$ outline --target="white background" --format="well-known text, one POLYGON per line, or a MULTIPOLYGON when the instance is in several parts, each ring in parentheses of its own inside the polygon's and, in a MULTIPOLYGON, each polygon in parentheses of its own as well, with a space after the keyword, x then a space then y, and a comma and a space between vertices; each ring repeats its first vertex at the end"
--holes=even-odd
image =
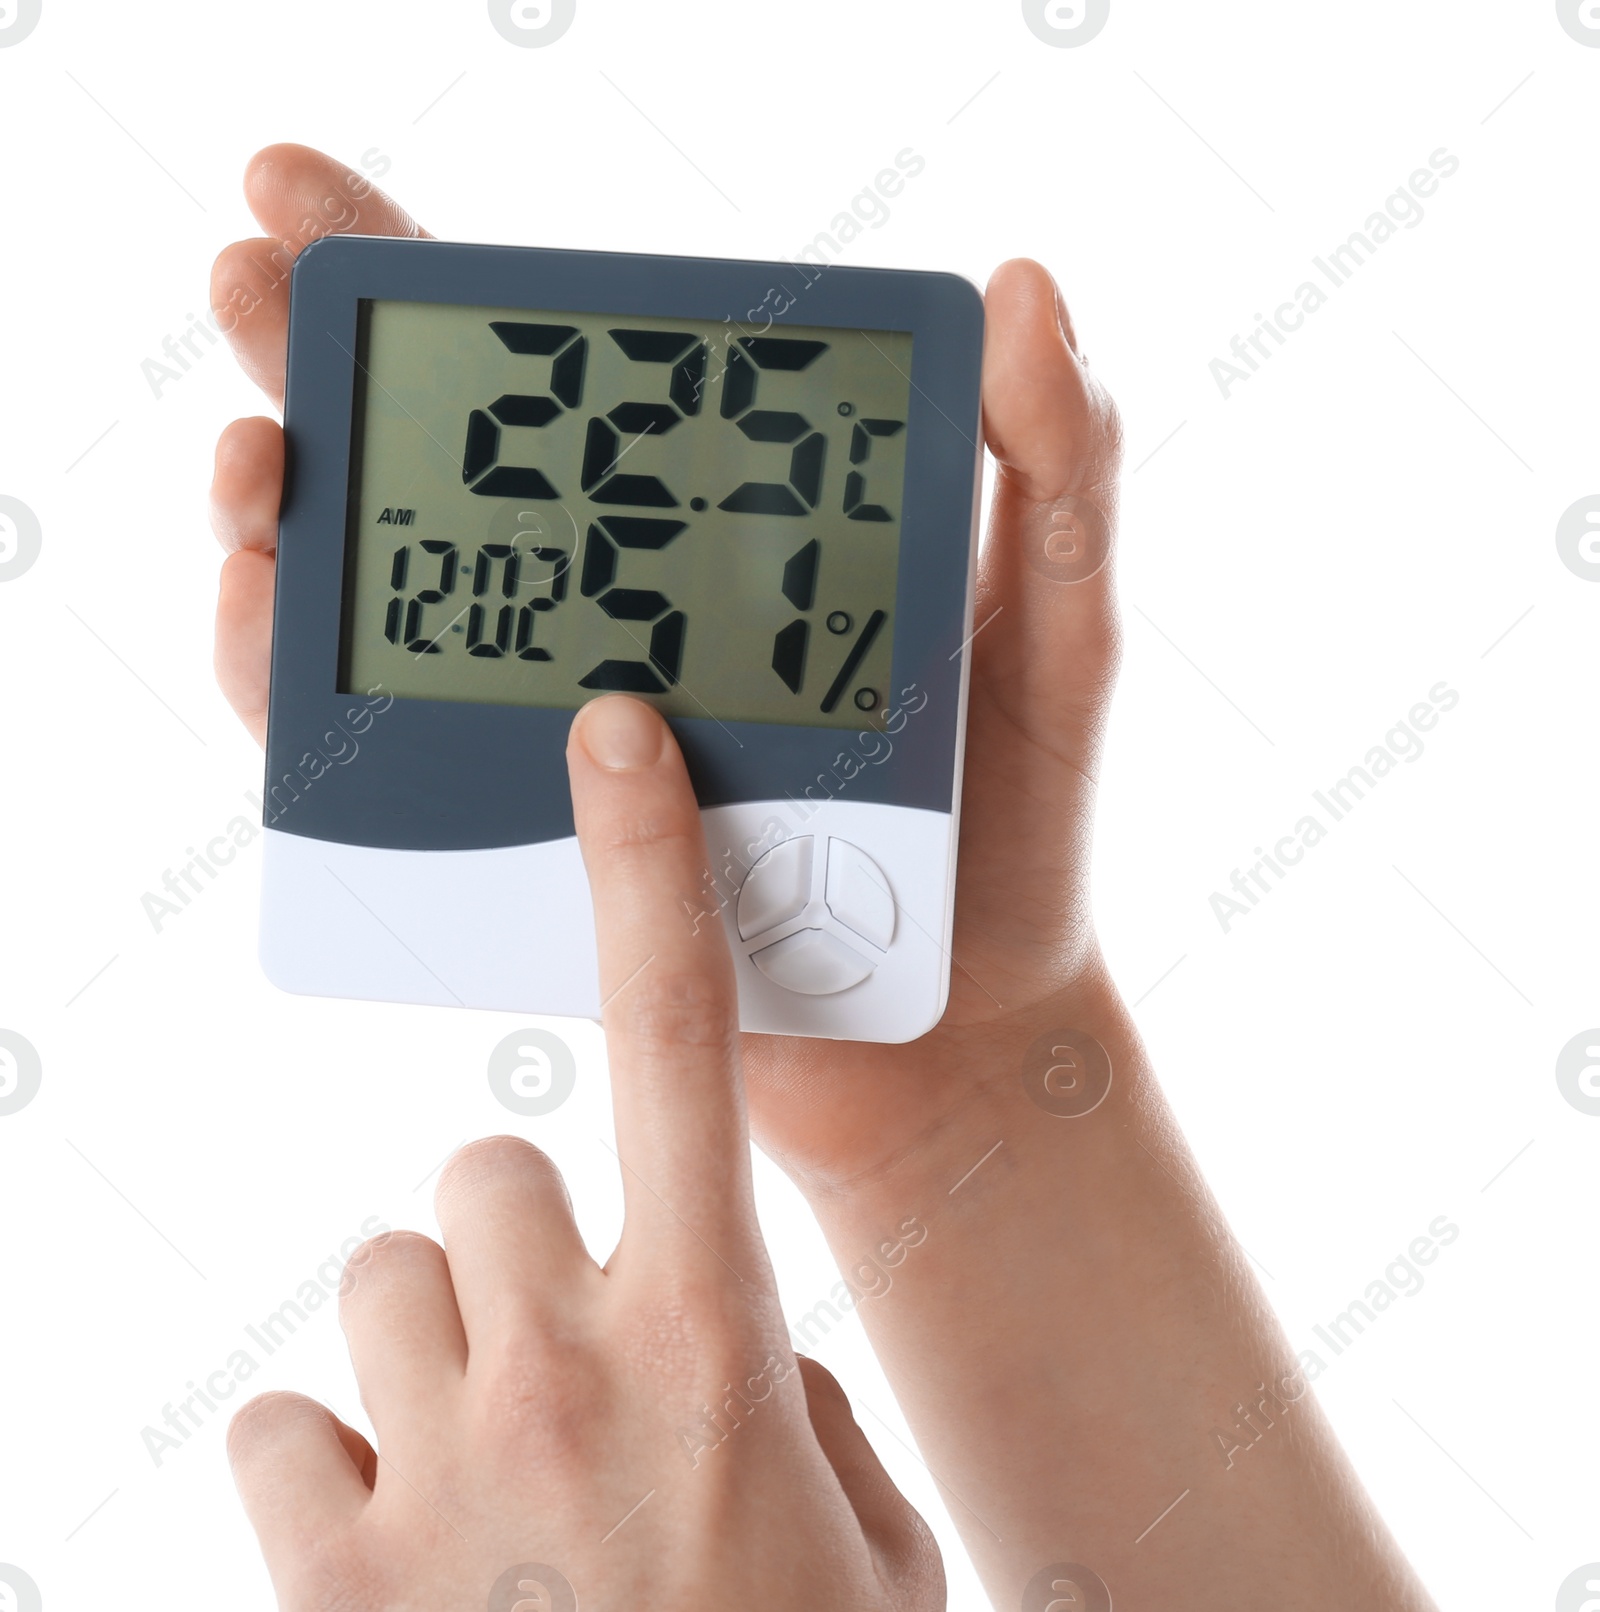
MULTIPOLYGON (((1564 33, 1551 4, 1115 3, 1105 32, 1076 50, 1041 44, 1015 4, 580 0, 572 31, 546 50, 506 44, 479 5, 132 6, 47 0, 38 30, 0 55, 5 244, 0 257, 0 489, 38 514, 42 557, 0 590, 5 855, 0 871, 0 1023, 39 1049, 43 1090, 0 1129, 0 1559, 26 1567, 54 1609, 106 1598, 177 1607, 270 1606, 269 1588, 226 1474, 220 1414, 156 1468, 139 1436, 369 1218, 431 1230, 430 1174, 459 1140, 508 1128, 532 1136, 562 1164, 593 1247, 608 1251, 620 1218, 599 1030, 552 1020, 580 1054, 579 1090, 553 1117, 519 1122, 491 1096, 485 1062, 515 1018, 287 997, 267 986, 254 962, 259 842, 157 934, 140 897, 247 807, 261 760, 210 682, 217 563, 203 501, 218 428, 263 406, 219 345, 157 399, 140 366, 203 310, 213 253, 255 229, 238 191, 249 153, 280 138, 389 164, 382 183, 436 234, 463 240, 789 258, 908 145, 927 165, 844 261, 987 274, 1009 255, 1037 256, 1060 277, 1093 365, 1121 402, 1130 450, 1119 572, 1128 637, 1104 777, 1093 877, 1104 942, 1205 1171, 1299 1348, 1441 1214, 1461 1236, 1317 1381, 1317 1390, 1399 1539, 1445 1606, 1552 1605, 1560 1581, 1600 1553, 1595 1466, 1593 1183, 1600 1127, 1557 1090, 1557 1051, 1597 1022, 1594 637, 1600 589, 1562 566, 1554 527, 1596 485, 1595 112, 1600 56, 1564 33), (1443 679, 1460 703, 1271 896, 1224 934, 1208 902, 1443 679), (1207 369, 1442 146, 1461 168, 1255 377, 1225 400, 1207 369)), ((852 1316, 814 1350, 840 1373, 893 1474, 941 1533, 955 1608, 984 1601, 852 1316)), ((793 1318, 838 1279, 795 1193, 761 1161, 762 1211, 793 1318)), ((361 1418, 331 1303, 269 1361, 252 1386, 297 1386, 361 1418)))

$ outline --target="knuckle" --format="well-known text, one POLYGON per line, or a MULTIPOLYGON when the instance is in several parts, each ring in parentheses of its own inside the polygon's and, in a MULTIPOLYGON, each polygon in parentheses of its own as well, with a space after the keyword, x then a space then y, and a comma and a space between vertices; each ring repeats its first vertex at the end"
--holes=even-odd
POLYGON ((300 1423, 326 1420, 327 1412, 314 1401, 300 1394, 283 1390, 273 1390, 261 1394, 246 1402, 230 1419, 226 1440, 229 1459, 235 1465, 278 1439, 287 1430, 300 1423))
POLYGON ((755 1369, 767 1355, 760 1328, 752 1325, 741 1297, 730 1293, 726 1281, 710 1275, 678 1270, 656 1281, 637 1296, 628 1333, 627 1358, 636 1368, 669 1380, 699 1384, 733 1381, 755 1369))
POLYGON ((665 1376, 697 1375, 699 1363, 706 1358, 715 1333, 697 1293, 688 1290, 683 1281, 662 1281, 645 1294, 635 1309, 629 1335, 632 1345, 628 1354, 636 1358, 646 1350, 665 1376))
POLYGON ((902 1515, 884 1554, 899 1567, 899 1573, 908 1593, 907 1606, 945 1607, 946 1603, 946 1579, 942 1557, 932 1530, 923 1517, 901 1496, 902 1515))
POLYGON ((654 858, 662 851, 680 846, 692 852, 697 860, 703 861, 703 834, 698 817, 693 817, 678 803, 651 802, 647 807, 607 820, 600 834, 600 850, 620 857, 643 851, 654 858))
POLYGON ((589 1352, 553 1338, 539 1341, 524 1338, 492 1360, 482 1375, 482 1390, 476 1402, 485 1449, 503 1449, 513 1462, 536 1458, 560 1465, 592 1460, 597 1435, 603 1427, 611 1394, 589 1352))
POLYGON ((497 1135, 468 1143, 451 1156, 441 1173, 436 1196, 442 1202, 461 1196, 467 1196, 511 1176, 529 1177, 564 1190, 560 1174, 550 1157, 526 1139, 509 1135, 497 1135))
POLYGON ((1079 619, 1076 624, 1083 661, 1079 704, 1091 710, 1100 710, 1108 700, 1120 669, 1123 650, 1123 631, 1115 600, 1107 596, 1093 613, 1079 619))
POLYGON ((1101 652, 1104 664, 1105 687, 1104 692, 1108 699, 1120 670, 1124 652, 1124 636, 1120 615, 1113 609, 1108 614, 1103 626, 1101 641, 1101 652))
POLYGON ((1094 405, 1099 421, 1100 428, 1114 465, 1120 459, 1124 443, 1124 425, 1121 411, 1114 398, 1104 385, 1096 381, 1093 388, 1094 405))
POLYGON ((341 1299, 347 1302, 364 1283, 376 1288, 405 1279, 408 1274, 442 1257, 442 1251, 437 1243, 419 1232, 403 1231, 383 1231, 359 1245, 346 1264, 341 1279, 341 1299))
POLYGON ((611 1009, 611 1022, 644 1043, 665 1048, 689 1048, 718 1053, 733 1048, 737 1033, 737 1013, 731 994, 720 979, 670 965, 648 967, 632 988, 623 992, 611 1009))
POLYGON ((210 284, 215 288, 238 277, 238 266, 242 255, 239 249, 243 243, 233 241, 218 250, 213 259, 210 274, 210 284))

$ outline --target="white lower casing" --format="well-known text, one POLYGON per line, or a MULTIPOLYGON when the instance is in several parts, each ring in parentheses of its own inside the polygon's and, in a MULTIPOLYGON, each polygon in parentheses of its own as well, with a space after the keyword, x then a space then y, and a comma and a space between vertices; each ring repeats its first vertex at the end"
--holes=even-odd
MULTIPOLYGON (((948 994, 955 860, 955 818, 949 813, 839 799, 783 800, 710 807, 702 812, 711 865, 697 913, 684 910, 685 931, 720 914, 735 955, 742 1027, 749 1031, 893 1043, 914 1040, 939 1022, 948 994), (740 885, 751 864, 781 840, 804 835, 840 838, 868 853, 886 877, 898 908, 894 936, 869 979, 831 995, 800 995, 773 984, 750 959, 749 952, 799 927, 832 925, 822 907, 755 941, 740 940, 736 915, 740 885)), ((265 831, 260 951, 263 969, 277 986, 296 993, 595 1018, 602 1010, 590 892, 576 838, 491 850, 419 851, 364 847, 307 838, 268 827, 265 831)))

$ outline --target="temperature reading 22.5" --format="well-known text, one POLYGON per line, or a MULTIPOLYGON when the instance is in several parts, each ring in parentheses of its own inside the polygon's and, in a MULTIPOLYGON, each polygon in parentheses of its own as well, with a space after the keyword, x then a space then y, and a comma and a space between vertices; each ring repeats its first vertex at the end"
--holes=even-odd
POLYGON ((667 711, 742 719, 847 725, 884 704, 897 573, 909 384, 909 338, 902 333, 837 330, 741 335, 579 314, 484 318, 489 310, 375 303, 368 341, 362 526, 394 525, 376 494, 405 491, 405 542, 361 534, 350 655, 381 675, 402 696, 572 706, 598 690, 657 696, 667 711), (441 460, 452 439, 459 447, 448 475, 441 460), (417 358, 429 333, 435 351, 426 367, 417 358))

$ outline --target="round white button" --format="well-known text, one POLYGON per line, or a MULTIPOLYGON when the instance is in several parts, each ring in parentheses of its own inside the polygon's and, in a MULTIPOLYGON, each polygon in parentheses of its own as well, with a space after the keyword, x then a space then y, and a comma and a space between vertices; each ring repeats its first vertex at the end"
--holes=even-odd
POLYGON ((843 839, 800 836, 782 842, 754 863, 741 889, 736 910, 740 937, 754 944, 750 960, 775 984, 800 994, 823 995, 846 990, 872 976, 880 955, 891 947, 896 927, 896 905, 886 877, 871 856, 843 839))

